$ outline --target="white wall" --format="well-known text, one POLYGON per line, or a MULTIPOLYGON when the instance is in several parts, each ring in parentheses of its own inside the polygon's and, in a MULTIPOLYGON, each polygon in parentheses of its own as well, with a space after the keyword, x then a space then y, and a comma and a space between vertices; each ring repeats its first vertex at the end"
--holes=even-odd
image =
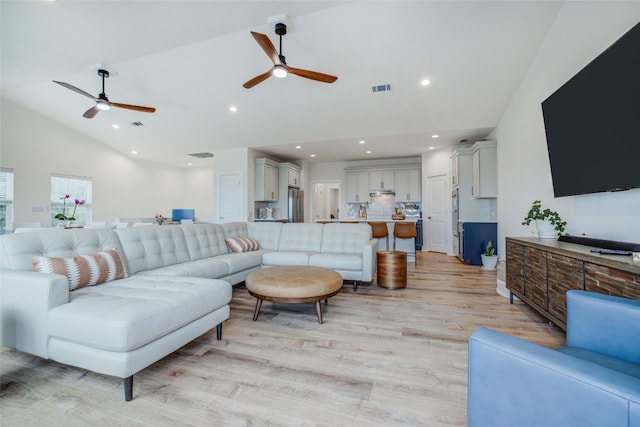
POLYGON ((119 217, 153 217, 157 212, 170 217, 172 207, 194 207, 198 216, 211 213, 212 205, 212 191, 211 170, 186 170, 135 159, 114 150, 103 144, 3 98, 2 103, 0 161, 2 167, 13 168, 15 173, 14 190, 14 222, 36 221, 48 226, 50 219, 50 177, 51 173, 88 177, 92 178, 93 196, 93 220, 110 222, 119 217))
POLYGON ((214 187, 214 178, 213 167, 209 168, 203 168, 183 169, 183 190, 182 205, 173 207, 180 208, 195 209, 196 218, 213 218, 214 210, 213 198, 215 194, 214 187))
MULTIPOLYGON (((498 208, 499 234, 499 256, 505 258, 504 236, 529 236, 533 227, 522 226, 521 222, 533 201, 540 198, 544 206, 558 211, 563 219, 567 221, 567 230, 569 234, 632 242, 640 242, 640 189, 616 193, 604 193, 554 199, 541 107, 541 102, 568 80, 640 20, 640 2, 608 2, 566 2, 554 23, 498 126, 490 138, 498 141, 499 204, 498 208)), ((603 140, 603 150, 607 149, 603 140)))

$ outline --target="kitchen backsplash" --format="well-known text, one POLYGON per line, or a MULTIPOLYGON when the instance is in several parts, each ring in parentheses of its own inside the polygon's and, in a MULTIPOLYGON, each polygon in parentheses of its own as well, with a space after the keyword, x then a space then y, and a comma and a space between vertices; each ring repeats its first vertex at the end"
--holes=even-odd
POLYGON ((395 211, 395 207, 400 205, 396 204, 395 195, 382 195, 378 196, 372 196, 369 203, 348 203, 347 219, 357 219, 362 217, 360 213, 364 210, 366 213, 366 218, 371 219, 390 219, 392 215, 395 211))

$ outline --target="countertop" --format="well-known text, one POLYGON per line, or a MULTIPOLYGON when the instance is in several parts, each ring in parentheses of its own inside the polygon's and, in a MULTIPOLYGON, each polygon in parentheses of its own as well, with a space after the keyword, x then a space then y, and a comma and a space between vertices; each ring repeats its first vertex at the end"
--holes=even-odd
POLYGON ((373 218, 361 219, 356 218, 352 219, 346 219, 342 220, 332 219, 318 219, 314 221, 317 222, 359 222, 363 223, 374 222, 385 222, 389 223, 402 222, 409 222, 407 221, 416 222, 421 218, 407 218, 404 220, 396 220, 385 218, 373 218))

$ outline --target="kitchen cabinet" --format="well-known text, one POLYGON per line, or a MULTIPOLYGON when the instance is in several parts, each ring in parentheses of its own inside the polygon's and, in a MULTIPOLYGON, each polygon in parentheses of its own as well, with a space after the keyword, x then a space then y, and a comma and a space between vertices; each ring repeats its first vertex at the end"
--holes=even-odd
POLYGON ((347 203, 358 202, 367 202, 369 198, 369 172, 359 171, 361 172, 347 172, 345 175, 345 187, 346 201, 347 203))
POLYGON ((278 200, 278 185, 279 181, 278 177, 279 171, 278 163, 266 158, 254 159, 254 201, 261 201, 272 202, 278 200))
POLYGON ((459 251, 458 255, 461 260, 470 265, 482 265, 481 254, 490 240, 497 247, 497 223, 493 222, 459 222, 458 226, 459 230, 459 251))
POLYGON ((396 170, 395 175, 395 182, 396 202, 421 202, 421 174, 419 169, 408 169, 406 170, 396 170))
POLYGON ((455 189, 459 184, 459 153, 455 150, 452 156, 451 173, 452 185, 452 189, 455 189))
POLYGON ((497 198, 497 145, 495 141, 478 141, 473 145, 472 162, 472 196, 478 198, 497 198))
POLYGON ((589 251, 594 247, 550 239, 543 239, 506 237, 506 286, 509 291, 550 321, 566 330, 566 293, 573 289, 583 290, 635 299, 640 299, 640 266, 628 257, 594 254, 589 251))
POLYGON ((294 164, 290 163, 280 163, 279 167, 285 173, 280 175, 282 178, 283 174, 288 187, 299 188, 301 187, 301 168, 294 164))
POLYGON ((484 221, 491 220, 491 200, 478 198, 472 195, 472 156, 473 152, 471 146, 457 148, 453 151, 451 156, 452 164, 452 182, 457 183, 451 187, 454 189, 452 196, 456 198, 457 211, 452 219, 454 225, 458 220, 471 221, 484 221), (453 181, 453 168, 457 168, 455 181, 453 181))
POLYGON ((375 171, 369 171, 369 190, 374 189, 395 189, 395 170, 379 170, 375 171))
POLYGON ((473 152, 472 147, 468 146, 466 147, 461 147, 454 150, 451 155, 452 164, 451 165, 452 189, 460 188, 460 192, 465 192, 468 187, 468 194, 471 195, 472 177, 472 156, 473 152))

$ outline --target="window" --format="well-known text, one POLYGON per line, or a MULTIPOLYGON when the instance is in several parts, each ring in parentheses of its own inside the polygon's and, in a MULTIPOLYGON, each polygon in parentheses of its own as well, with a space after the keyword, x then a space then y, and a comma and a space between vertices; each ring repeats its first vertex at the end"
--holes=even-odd
POLYGON ((51 225, 56 226, 59 220, 54 217, 61 213, 67 217, 72 217, 81 224, 86 224, 91 222, 92 188, 92 182, 90 178, 59 175, 51 175, 51 225), (67 194, 70 197, 66 198, 67 194), (77 205, 76 201, 80 202, 77 205))
POLYGON ((5 234, 13 222, 13 208, 14 176, 13 169, 4 168, 0 168, 0 234, 5 234))

